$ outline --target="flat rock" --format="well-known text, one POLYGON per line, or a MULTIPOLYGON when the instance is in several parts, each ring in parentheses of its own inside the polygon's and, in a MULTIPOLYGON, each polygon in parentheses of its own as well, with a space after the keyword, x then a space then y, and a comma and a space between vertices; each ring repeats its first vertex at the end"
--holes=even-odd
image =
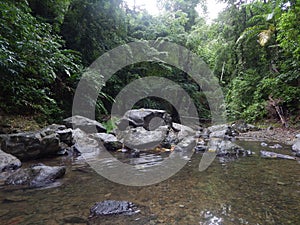
POLYGON ((25 169, 20 169, 16 171, 12 174, 6 179, 5 184, 12 185, 27 185, 30 187, 42 187, 47 185, 53 183, 55 179, 61 178, 65 173, 67 169, 63 166, 53 166, 53 167, 42 165, 44 164, 38 164, 25 169))
POLYGON ((67 128, 70 128, 74 129, 78 128, 86 132, 87 133, 106 133, 107 130, 106 129, 102 124, 97 121, 81 116, 77 115, 70 117, 63 120, 63 121, 67 128))

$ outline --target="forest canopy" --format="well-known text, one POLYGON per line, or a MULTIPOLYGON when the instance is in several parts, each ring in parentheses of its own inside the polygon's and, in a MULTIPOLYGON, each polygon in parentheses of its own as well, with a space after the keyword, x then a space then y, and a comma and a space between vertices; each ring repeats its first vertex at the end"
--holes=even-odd
MULTIPOLYGON (((226 98, 226 114, 230 120, 238 120, 257 121, 268 118, 292 124, 300 120, 300 0, 222 0, 228 5, 212 23, 208 23, 205 14, 199 15, 195 9, 201 5, 205 13, 206 7, 206 0, 159 0, 159 6, 164 9, 160 15, 154 16, 145 10, 137 8, 129 8, 123 0, 29 0, 25 1, 15 0, 1 0, 0 5, 0 71, 1 75, 0 86, 0 114, 36 115, 49 122, 58 121, 71 114, 73 98, 78 82, 88 66, 101 55, 116 47, 133 41, 148 40, 169 41, 184 46, 202 58, 218 79, 226 98)), ((124 68, 112 76, 103 86, 98 97, 96 111, 98 118, 109 115, 114 99, 123 87, 135 79, 152 76, 163 76, 181 85, 193 100, 202 121, 210 121, 210 113, 206 98, 199 86, 182 71, 164 63, 141 62, 124 68)), ((175 110, 168 102, 153 98, 147 98, 137 103, 136 107, 167 109, 173 115, 175 110)))

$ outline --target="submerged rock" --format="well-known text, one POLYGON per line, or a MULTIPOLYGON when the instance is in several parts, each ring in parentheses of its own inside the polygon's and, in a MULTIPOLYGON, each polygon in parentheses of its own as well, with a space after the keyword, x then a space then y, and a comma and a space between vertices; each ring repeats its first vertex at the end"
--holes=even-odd
POLYGON ((282 159, 295 160, 296 158, 292 156, 282 154, 266 151, 260 151, 260 154, 262 158, 270 158, 274 159, 275 158, 282 159))
POLYGON ((6 153, 1 150, 0 151, 0 174, 2 171, 9 170, 13 170, 18 168, 21 167, 21 161, 14 156, 6 153))
POLYGON ((106 129, 102 124, 96 121, 82 116, 76 115, 71 117, 70 117, 63 120, 64 124, 69 128, 75 129, 78 128, 86 132, 87 133, 106 133, 107 130, 106 129))
POLYGON ((42 164, 38 164, 25 169, 20 169, 18 170, 12 174, 6 179, 5 184, 14 185, 27 185, 31 187, 42 187, 47 185, 53 183, 55 179, 61 178, 65 173, 67 169, 63 166, 56 166, 52 167, 50 166, 46 166, 42 164))
POLYGON ((100 216, 115 215, 133 215, 139 212, 139 211, 135 205, 131 202, 123 201, 107 200, 105 201, 96 203, 90 210, 90 217, 100 216))

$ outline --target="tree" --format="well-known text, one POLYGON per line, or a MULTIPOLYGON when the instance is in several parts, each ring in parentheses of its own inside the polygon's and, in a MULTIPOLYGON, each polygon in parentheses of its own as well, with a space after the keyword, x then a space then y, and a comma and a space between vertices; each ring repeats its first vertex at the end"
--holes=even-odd
POLYGON ((85 66, 89 66, 93 61, 105 52, 117 46, 126 42, 127 38, 127 34, 124 12, 121 8, 121 0, 73 0, 70 5, 65 17, 61 30, 62 35, 66 41, 66 46, 71 49, 78 51, 82 54, 83 61, 85 66))
POLYGON ((74 80, 80 71, 80 64, 78 54, 72 51, 62 49, 63 43, 62 39, 58 36, 52 34, 52 28, 50 24, 40 22, 30 14, 30 8, 25 2, 14 2, 6 0, 0 3, 0 11, 1 15, 0 22, 1 26, 0 37, 0 71, 1 75, 0 88, 0 106, 6 113, 18 113, 27 114, 38 113, 44 115, 48 118, 53 117, 52 119, 62 115, 63 105, 71 99, 61 99, 57 102, 60 92, 69 92, 68 80, 74 80), (60 82, 65 88, 53 91, 53 86, 56 82, 60 82))

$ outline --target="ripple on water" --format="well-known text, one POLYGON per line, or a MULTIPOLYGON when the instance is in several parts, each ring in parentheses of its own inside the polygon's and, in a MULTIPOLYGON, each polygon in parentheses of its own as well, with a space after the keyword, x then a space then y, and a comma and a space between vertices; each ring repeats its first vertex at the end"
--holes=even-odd
MULTIPOLYGON (((217 158, 212 165, 204 172, 199 172, 200 154, 195 154, 185 167, 175 175, 159 184, 143 187, 130 187, 114 183, 102 177, 92 170, 88 164, 76 161, 68 161, 64 157, 41 161, 48 165, 63 165, 68 162, 68 168, 65 177, 60 180, 61 186, 41 190, 13 188, 2 186, 0 190, 0 224, 62 224, 88 221, 89 209, 97 202, 107 200, 121 200, 133 202, 141 209, 140 213, 131 217, 121 216, 104 217, 97 221, 90 221, 91 224, 131 224, 136 225, 143 224, 196 224, 209 225, 268 224, 298 224, 300 220, 300 190, 299 181, 300 167, 296 161, 272 160, 261 159, 258 155, 220 163, 217 158), (6 199, 25 199, 25 201, 4 201, 6 199)), ((116 156, 120 161, 143 168, 150 168, 162 162, 165 155, 141 153, 141 158, 128 158, 128 154, 118 153, 116 156)), ((247 142, 239 144, 258 153, 261 149, 260 143, 247 142)), ((101 162, 106 168, 114 167, 114 161, 107 159, 101 162)), ((285 146, 279 152, 288 151, 285 146)))

